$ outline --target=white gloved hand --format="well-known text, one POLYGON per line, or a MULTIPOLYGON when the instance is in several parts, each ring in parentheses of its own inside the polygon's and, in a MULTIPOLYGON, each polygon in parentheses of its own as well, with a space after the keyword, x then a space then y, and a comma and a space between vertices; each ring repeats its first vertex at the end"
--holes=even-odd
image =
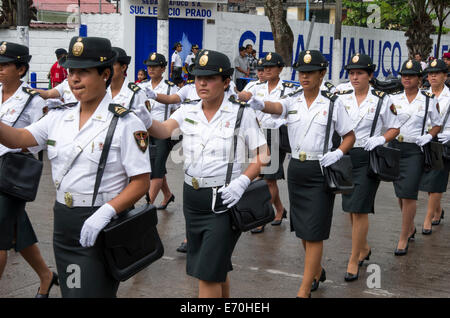
POLYGON ((80 236, 80 241, 81 246, 86 247, 90 247, 94 246, 96 240, 98 235, 103 228, 107 225, 116 214, 115 210, 112 206, 107 203, 105 203, 94 213, 87 219, 85 221, 82 228, 80 236))
POLYGON ((436 136, 438 136, 439 143, 440 142, 444 144, 448 142, 449 140, 450 142, 450 133, 448 132, 446 133, 440 133, 436 136))
POLYGON ((157 96, 157 94, 151 87, 147 86, 146 88, 145 86, 145 92, 147 96, 147 98, 151 99, 156 100, 157 96))
POLYGON ((227 187, 224 186, 217 191, 220 193, 224 204, 228 204, 227 207, 230 208, 238 202, 249 185, 251 181, 246 175, 240 175, 239 177, 231 181, 227 187))
POLYGON ((263 99, 253 96, 252 97, 248 102, 249 105, 252 109, 262 111, 264 108, 265 107, 263 99))
POLYGON ((366 146, 365 144, 364 150, 369 151, 371 151, 378 146, 382 145, 387 142, 384 136, 378 136, 376 137, 370 137, 367 141, 366 146))
POLYGON ((331 152, 329 152, 319 158, 319 161, 322 167, 327 167, 333 164, 343 157, 343 152, 339 149, 336 150, 331 152))
POLYGON ((416 143, 418 146, 423 146, 430 142, 433 138, 432 135, 428 134, 423 135, 418 137, 417 136, 416 143))

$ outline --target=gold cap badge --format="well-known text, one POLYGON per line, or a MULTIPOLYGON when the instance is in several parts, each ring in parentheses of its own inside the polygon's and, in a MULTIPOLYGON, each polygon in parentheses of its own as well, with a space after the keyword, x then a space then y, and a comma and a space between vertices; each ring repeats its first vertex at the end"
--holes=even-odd
POLYGON ((156 58, 156 53, 153 53, 150 58, 150 60, 154 61, 156 58))
POLYGON ((260 66, 263 62, 262 59, 259 59, 258 63, 260 66))
POLYGON ((437 60, 433 60, 431 64, 431 67, 436 67, 437 65, 437 60))
POLYGON ((307 51, 307 52, 303 59, 304 63, 308 64, 312 61, 312 57, 309 53, 309 51, 307 51))
POLYGON ((269 61, 270 61, 272 57, 271 53, 270 53, 266 56, 266 60, 269 61))
POLYGON ((1 46, 0 47, 0 54, 3 55, 6 51, 7 48, 6 45, 7 42, 3 42, 1 46))
POLYGON ((411 69, 413 67, 413 63, 412 60, 409 60, 406 65, 407 70, 408 69, 411 69))
POLYGON ((209 59, 207 55, 206 54, 202 56, 199 61, 199 65, 202 66, 206 66, 208 62, 208 58, 209 59))
POLYGON ((72 54, 77 57, 82 55, 84 48, 84 44, 82 43, 82 39, 80 36, 77 40, 77 41, 73 46, 72 50, 72 54))
POLYGON ((355 55, 352 59, 353 64, 354 63, 357 63, 359 60, 359 55, 355 55))

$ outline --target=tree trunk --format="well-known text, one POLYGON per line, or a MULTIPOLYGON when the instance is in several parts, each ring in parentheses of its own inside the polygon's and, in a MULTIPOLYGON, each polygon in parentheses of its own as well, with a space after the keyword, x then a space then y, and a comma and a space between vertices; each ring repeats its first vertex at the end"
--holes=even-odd
POLYGON ((292 58, 293 46, 294 38, 293 33, 286 19, 286 12, 283 7, 283 0, 265 0, 264 3, 265 12, 270 22, 274 40, 275 47, 275 51, 282 56, 286 66, 291 66, 292 62, 292 58))
POLYGON ((405 33, 405 36, 408 38, 406 42, 411 58, 416 53, 420 53, 424 61, 428 58, 433 47, 433 40, 429 37, 435 29, 431 19, 427 10, 428 6, 426 0, 410 0, 411 17, 411 21, 408 29, 405 33))

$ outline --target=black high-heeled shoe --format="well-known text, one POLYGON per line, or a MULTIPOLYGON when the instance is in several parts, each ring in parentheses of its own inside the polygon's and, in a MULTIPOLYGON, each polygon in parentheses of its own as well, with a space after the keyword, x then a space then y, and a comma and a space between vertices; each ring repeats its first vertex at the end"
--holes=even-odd
POLYGON ((431 228, 429 229, 422 228, 422 234, 425 235, 430 235, 432 234, 432 230, 431 228))
POLYGON ((356 274, 354 274, 347 272, 346 273, 344 277, 345 281, 349 282, 358 280, 359 276, 359 267, 356 274))
POLYGON ((432 221, 432 225, 440 225, 441 219, 444 219, 444 211, 442 208, 441 216, 438 221, 432 221))
POLYGON ((407 254, 409 245, 409 242, 408 242, 405 249, 399 249, 397 248, 394 253, 397 256, 403 256, 407 254))
POLYGON ((363 260, 359 260, 358 265, 360 267, 362 266, 365 260, 369 260, 371 255, 371 249, 369 249, 369 251, 367 255, 363 260))
POLYGON ((279 220, 276 220, 271 223, 272 226, 278 226, 282 224, 282 219, 283 219, 286 218, 287 220, 287 211, 284 209, 282 217, 283 218, 279 220))
POLYGON ((261 226, 263 227, 253 229, 250 231, 252 234, 256 234, 263 233, 264 231, 265 225, 261 226))
POLYGON ((324 282, 326 279, 326 273, 324 268, 322 268, 321 275, 318 281, 315 279, 314 279, 312 284, 311 291, 312 292, 317 290, 319 286, 319 282, 324 282))
POLYGON ((59 286, 59 284, 58 275, 54 272, 51 273, 53 274, 51 282, 48 288, 47 294, 40 294, 39 292, 40 288, 38 288, 38 291, 35 297, 36 298, 49 298, 49 294, 51 289, 53 285, 55 285, 59 286))
POLYGON ((416 230, 416 226, 414 230, 414 231, 408 238, 408 242, 412 240, 415 240, 415 235, 417 231, 416 230))
POLYGON ((175 198, 175 197, 172 193, 172 195, 165 205, 160 205, 162 206, 157 207, 157 210, 165 210, 170 202, 174 202, 175 198))

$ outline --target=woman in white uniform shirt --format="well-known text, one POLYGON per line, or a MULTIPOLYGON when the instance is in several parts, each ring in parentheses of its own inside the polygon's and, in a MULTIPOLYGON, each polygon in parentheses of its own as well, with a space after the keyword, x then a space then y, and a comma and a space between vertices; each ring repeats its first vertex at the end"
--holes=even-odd
POLYGON ((398 135, 400 125, 397 118, 395 109, 388 95, 380 91, 372 89, 369 84, 375 68, 371 58, 367 55, 359 53, 351 57, 350 62, 344 67, 348 72, 353 89, 340 96, 355 126, 354 130, 356 138, 353 148, 349 151, 352 161, 352 173, 354 189, 351 193, 342 195, 342 207, 345 212, 349 213, 352 226, 352 251, 345 276, 345 281, 353 281, 358 279, 360 266, 370 257, 371 251, 367 241, 369 226, 368 213, 375 213, 374 204, 377 191, 380 181, 368 176, 369 162, 369 151, 390 141, 398 135), (381 107, 374 133, 370 136, 378 104, 381 107), (382 136, 381 131, 386 131, 382 136))
POLYGON ((63 297, 115 297, 119 284, 109 273, 102 257, 101 247, 94 245, 100 232, 116 214, 128 209, 148 191, 150 169, 147 133, 144 124, 132 113, 118 105, 112 104, 112 97, 105 92, 112 75, 112 66, 115 57, 109 39, 90 37, 73 37, 70 43, 68 57, 60 63, 69 70, 69 84, 75 96, 80 102, 68 105, 51 111, 39 121, 23 129, 12 128, 0 123, 0 142, 12 148, 48 145, 48 156, 51 162, 53 181, 57 190, 54 211, 54 231, 53 242, 55 258, 60 280, 60 286, 63 297), (93 211, 91 206, 98 166, 108 128, 112 118, 118 114, 122 114, 117 123, 107 160, 103 177, 93 211), (79 286, 71 286, 72 279, 68 277, 73 271, 73 263, 80 269, 79 286), (75 152, 84 146, 84 150, 75 152))
POLYGON ((412 60, 408 60, 402 66, 400 73, 404 91, 397 94, 392 94, 391 99, 395 106, 400 124, 400 133, 395 140, 391 141, 390 145, 401 150, 400 167, 400 178, 394 182, 395 193, 398 199, 402 213, 402 227, 399 240, 394 255, 399 256, 406 255, 409 247, 409 242, 415 237, 416 229, 414 223, 414 219, 416 213, 419 185, 424 165, 424 157, 422 147, 431 141, 436 136, 440 129, 441 121, 437 107, 437 100, 430 93, 424 92, 419 90, 422 74, 422 69, 420 63, 412 60), (429 132, 422 135, 423 122, 426 115, 431 122, 432 128, 429 132), (429 106, 428 113, 425 115, 426 102, 428 98, 429 106))
POLYGON ((232 228, 230 213, 226 210, 238 202, 251 180, 259 175, 262 163, 262 156, 267 153, 266 142, 262 133, 257 124, 254 112, 248 108, 244 109, 238 140, 237 149, 232 172, 232 180, 228 186, 224 186, 236 119, 240 104, 225 99, 225 91, 233 71, 228 57, 224 54, 210 50, 201 50, 191 73, 196 77, 195 83, 201 102, 194 104, 183 104, 167 121, 160 123, 155 120, 149 132, 159 138, 167 138, 177 127, 181 129, 183 136, 182 146, 185 157, 185 178, 183 194, 183 209, 186 220, 186 228, 188 244, 186 269, 188 275, 199 279, 199 297, 230 297, 230 284, 228 272, 232 270, 231 258, 234 248, 241 233, 232 228), (246 146, 256 156, 244 172, 240 171, 243 157, 246 146))
MULTIPOLYGON (((421 183, 419 189, 429 193, 427 214, 424 220, 422 232, 425 236, 432 233, 432 225, 439 225, 441 220, 444 216, 444 211, 441 206, 442 193, 446 192, 447 188, 450 166, 450 162, 444 158, 444 169, 438 170, 433 170, 423 173, 421 183)), ((429 92, 435 95, 438 101, 440 114, 443 121, 444 121, 450 106, 450 89, 444 84, 447 77, 447 68, 444 60, 433 60, 425 70, 428 75, 428 79, 431 86, 429 92)), ((438 134, 439 140, 444 144, 450 140, 449 128, 450 124, 448 118, 442 133, 438 134)))
POLYGON ((305 258, 303 279, 297 297, 311 297, 311 292, 317 289, 320 281, 326 281, 325 271, 321 265, 323 246, 323 241, 329 238, 335 195, 325 189, 322 167, 330 166, 341 158, 343 154, 350 150, 355 140, 352 121, 339 98, 328 92, 319 90, 328 65, 327 61, 319 51, 313 50, 308 50, 300 53, 298 62, 294 65, 299 72, 300 82, 303 88, 290 94, 279 102, 264 101, 254 95, 248 103, 253 109, 282 116, 287 118, 289 138, 292 154, 288 169, 288 185, 290 208, 291 231, 295 231, 297 237, 301 238, 305 252, 305 258), (332 145, 331 140, 332 132, 336 131, 343 139, 341 144, 337 150, 328 152, 323 155, 329 108, 332 101, 335 103, 332 115, 332 123, 330 129, 330 139, 326 142, 330 151, 332 145))

